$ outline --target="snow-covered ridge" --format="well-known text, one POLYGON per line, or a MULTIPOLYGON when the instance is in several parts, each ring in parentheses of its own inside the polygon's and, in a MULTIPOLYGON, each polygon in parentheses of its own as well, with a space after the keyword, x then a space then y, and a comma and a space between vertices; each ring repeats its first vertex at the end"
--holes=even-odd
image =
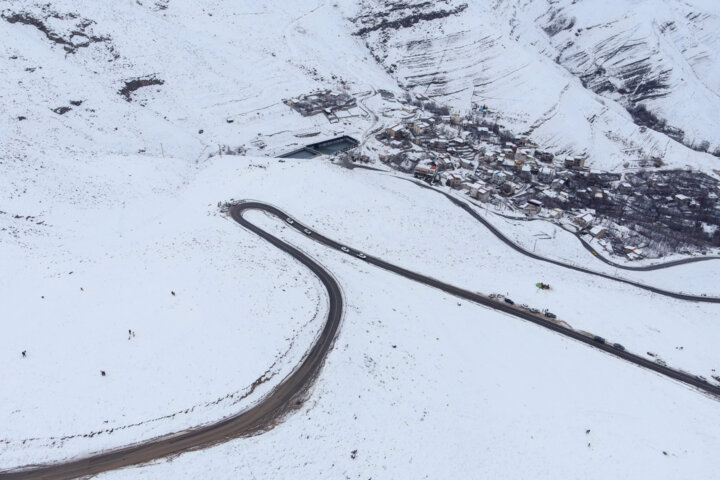
MULTIPOLYGON (((531 40, 535 45, 574 75, 589 89, 624 106, 630 112, 637 123, 660 131, 694 149, 720 155, 720 138, 714 126, 717 122, 720 103, 720 83, 718 79, 718 55, 720 20, 716 3, 701 1, 686 2, 664 1, 648 1, 574 2, 570 0, 550 3, 543 0, 533 1, 530 8, 534 14, 545 8, 545 12, 535 18, 534 23, 546 34, 545 38, 531 40)), ((533 17, 517 11, 513 19, 520 24, 530 21, 533 17)), ((524 42, 523 32, 519 30, 518 38, 524 42)))
MULTIPOLYGON (((594 167, 615 169, 641 154, 683 164, 717 166, 717 160, 690 150, 714 153, 720 144, 716 129, 719 108, 715 53, 717 39, 707 32, 717 30, 716 6, 698 1, 696 5, 646 1, 582 2, 523 1, 471 2, 466 9, 401 28, 366 31, 363 36, 374 55, 402 86, 463 111, 474 105, 487 105, 518 131, 530 134, 539 144, 564 152, 588 153, 594 167)), ((368 17, 387 15, 394 2, 366 4, 356 24, 361 27, 368 17)), ((430 15, 438 6, 419 1, 411 6, 415 16, 430 15)))

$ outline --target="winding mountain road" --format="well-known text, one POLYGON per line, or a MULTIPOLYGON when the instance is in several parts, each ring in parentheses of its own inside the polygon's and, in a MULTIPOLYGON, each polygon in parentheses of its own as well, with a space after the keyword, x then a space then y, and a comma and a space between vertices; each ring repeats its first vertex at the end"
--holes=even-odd
POLYGON ((293 257, 313 272, 320 280, 328 292, 329 306, 326 322, 320 334, 298 367, 257 404, 243 411, 214 423, 153 439, 134 445, 91 455, 61 463, 40 466, 36 465, 26 466, 14 471, 0 473, 0 479, 32 479, 55 480, 89 476, 116 469, 145 463, 158 459, 211 446, 234 438, 251 435, 270 428, 285 412, 300 403, 300 399, 314 381, 335 339, 343 314, 343 299, 339 285, 325 269, 301 251, 282 241, 249 222, 243 216, 244 212, 251 209, 260 209, 285 219, 284 214, 273 207, 257 203, 243 203, 233 207, 230 212, 233 219, 241 225, 293 257))
POLYGON ((214 423, 171 434, 126 447, 99 453, 61 463, 46 465, 31 465, 0 473, 0 479, 66 479, 96 475, 103 472, 145 463, 162 458, 215 445, 235 438, 252 435, 272 427, 283 414, 301 403, 301 398, 316 378, 335 340, 343 314, 343 299, 340 287, 330 273, 304 253, 251 223, 242 216, 247 210, 259 210, 283 220, 286 224, 325 246, 401 276, 467 300, 522 319, 570 338, 641 367, 684 383, 708 394, 720 397, 720 387, 708 383, 691 374, 667 367, 630 352, 612 347, 542 316, 523 309, 406 269, 351 248, 311 230, 274 206, 258 202, 243 202, 232 207, 229 212, 235 221, 294 258, 312 271, 328 291, 329 305, 327 320, 320 334, 299 366, 258 403, 243 411, 214 423))
MULTIPOLYGON (((530 258, 572 270, 619 282, 657 294, 677 299, 689 301, 720 304, 720 298, 674 292, 620 277, 582 267, 539 255, 529 251, 514 242, 478 213, 467 203, 454 196, 413 179, 405 179, 421 187, 430 190, 444 196, 455 205, 465 211, 482 224, 494 235, 500 240, 514 250, 530 258)), ((651 271, 681 265, 712 260, 717 260, 717 257, 703 257, 677 260, 661 264, 637 267, 626 267, 625 270, 651 271)), ((598 255, 593 255, 613 267, 618 265, 598 255)), ((594 249, 588 244, 586 248, 594 253, 594 249)))

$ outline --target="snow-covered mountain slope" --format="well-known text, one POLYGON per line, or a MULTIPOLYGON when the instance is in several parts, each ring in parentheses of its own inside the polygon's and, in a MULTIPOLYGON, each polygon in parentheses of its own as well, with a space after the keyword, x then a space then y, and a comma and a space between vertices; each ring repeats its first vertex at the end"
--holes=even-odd
MULTIPOLYGON (((641 99, 595 88, 602 80, 585 81, 585 66, 569 47, 555 62, 571 31, 546 32, 559 17, 622 19, 623 32, 648 22, 629 0, 612 12, 593 13, 593 2, 389 2, 319 1, 213 0, 56 1, 12 0, 0 5, 0 203, 0 300, 4 328, 0 343, 0 469, 45 460, 55 460, 125 444, 215 420, 258 400, 301 358, 323 319, 325 294, 308 271, 218 213, 217 202, 250 197, 276 204, 327 234, 405 266, 484 293, 501 292, 529 305, 552 309, 575 326, 602 333, 636 351, 651 350, 672 365, 708 376, 718 369, 716 306, 681 303, 530 261, 514 253, 443 198, 390 175, 341 169, 323 159, 296 162, 267 158, 317 139, 352 133, 360 139, 408 114, 389 94, 424 93, 460 112, 487 103, 493 118, 555 152, 589 152, 589 164, 618 170, 641 155, 660 155, 669 166, 693 166, 712 174, 719 160, 636 124, 627 109, 636 100, 694 140, 716 142, 710 95, 694 100, 699 115, 679 104, 693 89, 676 82, 687 64, 714 92, 715 40, 710 33, 717 17, 712 2, 658 9, 657 19, 676 19, 674 42, 688 48, 675 62, 661 51, 650 62, 672 85, 663 97, 641 99), (302 117, 282 101, 318 89, 348 91, 359 104, 334 124, 322 116, 302 117), (555 289, 544 296, 533 285, 544 279, 555 289), (708 17, 681 16, 685 12, 706 11, 708 17), (229 150, 249 155, 216 156, 229 150)), ((519 321, 380 272, 321 247, 260 215, 255 220, 310 253, 338 277, 347 300, 347 312, 335 347, 305 405, 270 432, 113 476, 162 478, 233 477, 237 471, 264 478, 319 477, 428 478, 608 478, 628 475, 676 478, 691 471, 706 479, 718 470, 718 403, 685 387, 519 321)), ((694 293, 717 294, 718 270, 708 263, 628 278, 694 293)), ((560 234, 552 249, 560 258, 586 262, 573 237, 560 234)), ((615 83, 630 59, 645 55, 640 45, 605 73, 615 83)), ((508 224, 503 227, 530 248, 538 231, 508 224)), ((605 40, 585 26, 575 41, 597 46, 605 40)))
POLYGON ((593 167, 616 168, 639 155, 657 156, 679 165, 691 164, 716 169, 719 161, 710 155, 698 155, 674 140, 700 150, 714 152, 720 141, 716 131, 719 101, 714 74, 717 70, 714 49, 717 6, 707 2, 687 3, 618 1, 611 3, 530 1, 462 2, 366 2, 354 22, 376 57, 402 85, 462 111, 474 104, 488 106, 517 131, 529 133, 539 144, 560 151, 588 154, 593 167))
POLYGON ((579 79, 588 89, 622 105, 631 113, 637 123, 661 131, 692 148, 720 155, 720 137, 717 132, 718 110, 720 106, 720 83, 718 72, 720 39, 716 33, 720 28, 720 18, 716 2, 637 1, 585 2, 549 2, 542 0, 529 4, 530 15, 515 10, 516 33, 518 40, 527 34, 530 41, 540 52, 551 57, 579 79), (532 27, 522 24, 531 19, 543 32, 532 36, 532 27))
MULTIPOLYGON (((641 156, 656 156, 673 166, 691 165, 710 171, 719 165, 715 157, 693 151, 672 139, 713 152, 719 143, 714 127, 718 122, 714 25, 718 20, 713 2, 616 2, 608 9, 591 2, 434 2, 291 2, 281 11, 264 2, 121 2, 99 8, 96 2, 14 0, 3 7, 0 28, 4 38, 0 69, 9 81, 1 94, 5 108, 1 126, 8 140, 2 146, 8 156, 17 155, 38 134, 55 145, 72 145, 74 149, 112 148, 115 152, 194 155, 195 159, 221 146, 289 147, 292 137, 263 137, 289 130, 319 130, 314 119, 297 119, 280 101, 321 87, 359 92, 372 88, 423 93, 462 112, 474 104, 489 106, 500 122, 520 133, 527 133, 544 148, 558 152, 588 153, 593 167, 618 169, 641 156), (255 120, 272 116, 279 128, 261 132, 255 120)), ((355 118, 349 131, 365 132, 367 125, 355 118)))

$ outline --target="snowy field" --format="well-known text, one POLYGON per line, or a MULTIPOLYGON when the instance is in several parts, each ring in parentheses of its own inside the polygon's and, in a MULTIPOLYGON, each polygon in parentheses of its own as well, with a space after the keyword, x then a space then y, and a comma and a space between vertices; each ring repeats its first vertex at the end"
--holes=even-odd
MULTIPOLYGON (((285 209, 305 224, 374 255, 470 289, 507 293, 515 300, 551 310, 575 326, 599 333, 636 351, 653 350, 672 364, 706 375, 720 363, 713 342, 717 307, 673 301, 528 260, 507 248, 440 195, 386 175, 358 170, 348 171, 323 160, 284 162, 272 159, 225 157, 208 162, 178 191, 159 198, 151 208, 140 202, 97 211, 89 210, 63 226, 63 242, 74 247, 58 260, 16 252, 16 276, 4 286, 2 301, 25 315, 3 339, 4 379, 2 423, 9 426, 3 438, 4 467, 36 460, 57 459, 139 440, 216 419, 256 400, 296 364, 323 320, 324 294, 310 274, 217 212, 217 202, 231 198, 259 199, 285 209), (245 399, 240 398, 268 369, 275 375, 245 399), (538 277, 553 284, 552 292, 538 292, 533 284, 538 277), (79 239, 89 235, 93 240, 86 250, 79 239), (82 435, 115 428, 88 438, 82 435), (128 327, 138 333, 128 341, 128 327), (27 348, 29 358, 18 355, 27 348)), ((358 376, 351 369, 370 365, 381 352, 362 353, 371 341, 380 349, 412 341, 414 373, 393 362, 386 367, 399 396, 407 384, 428 384, 443 370, 451 384, 463 370, 470 393, 491 382, 498 390, 483 401, 506 405, 514 389, 500 379, 528 388, 540 378, 526 367, 540 368, 537 358, 564 365, 572 379, 585 377, 582 388, 567 380, 558 380, 558 402, 570 389, 592 397, 597 378, 618 379, 623 388, 664 389, 716 406, 697 392, 522 322, 452 298, 383 273, 336 252, 328 252, 294 232, 288 238, 310 253, 338 277, 349 302, 339 339, 308 405, 322 404, 334 388, 324 384, 358 376), (424 355, 424 341, 446 337, 467 340, 466 348, 434 346, 437 355, 453 355, 440 368, 424 355), (498 368, 486 369, 489 359, 501 354, 505 359, 498 368), (352 353, 344 361, 336 358, 349 348, 352 353), (414 328, 428 329, 420 336, 410 335, 414 328), (359 327, 365 334, 357 339, 351 332, 359 327), (477 318, 490 318, 492 323, 477 323, 477 318), (639 376, 643 381, 627 379, 623 375, 639 376), (346 365, 350 371, 332 373, 346 365), (485 352, 484 341, 495 353, 485 352)), ((341 397, 317 408, 329 417, 345 417, 346 388, 339 386, 341 397)), ((286 236, 282 223, 251 212, 253 221, 286 236)), ((445 386, 424 390, 454 401, 467 394, 445 386)), ((438 417, 433 428, 441 428, 447 417, 466 410, 461 404, 438 417)), ((542 416, 542 405, 532 402, 526 415, 542 416)), ((622 402, 616 407, 633 419, 637 412, 622 402)), ((557 442, 566 435, 537 425, 557 442)), ((456 430, 447 428, 447 443, 459 441, 456 430)), ((374 415, 395 417, 393 410, 380 409, 374 415)), ((550 395, 536 383, 532 395, 550 395)), ((606 401, 608 392, 596 398, 598 408, 606 401)), ((263 436, 242 442, 266 444, 263 436)), ((398 456, 386 461, 399 469, 398 456)))
POLYGON ((260 437, 232 441, 204 452, 192 453, 157 465, 114 472, 99 478, 192 478, 196 476, 266 478, 296 478, 299 472, 317 478, 599 478, 634 476, 640 478, 678 478, 692 471, 696 478, 711 478, 719 463, 713 451, 717 448, 718 402, 675 383, 528 324, 363 265, 361 261, 316 245, 277 221, 258 214, 252 218, 304 249, 332 270, 342 284, 348 306, 339 339, 306 406, 278 427, 260 437))

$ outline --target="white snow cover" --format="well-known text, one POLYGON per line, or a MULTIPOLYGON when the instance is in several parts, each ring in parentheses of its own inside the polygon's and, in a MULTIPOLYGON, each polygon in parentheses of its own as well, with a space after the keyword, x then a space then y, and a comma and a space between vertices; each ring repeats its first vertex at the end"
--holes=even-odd
MULTIPOLYGON (((186 186, 167 199, 151 197, 158 205, 147 212, 147 203, 91 210, 73 219, 66 235, 77 248, 60 258, 37 259, 39 274, 20 271, 3 289, 3 304, 26 314, 3 339, 4 365, 3 424, 8 426, 2 456, 9 465, 56 458, 118 445, 218 418, 255 400, 295 364, 322 321, 323 294, 316 282, 291 261, 217 213, 215 198, 259 198, 282 207, 313 228, 396 263, 472 289, 505 292, 515 300, 551 309, 576 327, 598 332, 634 351, 652 350, 672 364, 705 374, 719 362, 714 344, 717 307, 679 302, 525 260, 500 243, 441 196, 389 175, 344 170, 324 161, 285 162, 225 156, 206 163, 186 186), (244 392, 295 340, 292 350, 281 359, 280 374, 238 405, 235 397, 207 406, 225 393, 244 392), (60 441, 57 437, 86 434, 136 423, 140 426, 60 441), (73 234, 91 236, 96 247, 86 251, 73 234), (550 282, 554 289, 546 295, 533 286, 538 279, 550 282), (95 222, 124 217, 126 228, 95 222), (144 223, 132 215, 144 207, 152 221, 144 223), (28 348, 29 358, 20 358, 18 349, 28 348), (174 417, 148 422, 156 417, 178 412, 174 417), (127 341, 127 325, 138 333, 127 341), (99 377, 100 367, 110 376, 99 377)), ((718 403, 680 385, 519 321, 376 271, 351 257, 319 247, 298 233, 287 237, 327 266, 339 279, 349 303, 338 342, 306 408, 322 410, 330 422, 350 416, 347 406, 354 390, 325 384, 357 377, 353 369, 365 364, 368 385, 362 397, 371 402, 373 415, 397 417, 395 408, 411 411, 446 409, 428 428, 445 432, 445 444, 468 441, 468 449, 457 451, 458 459, 474 458, 486 414, 467 417, 466 406, 481 409, 524 398, 525 420, 516 427, 543 430, 559 448, 585 447, 584 426, 591 419, 625 438, 633 437, 634 423, 617 423, 619 417, 654 423, 649 415, 666 416, 661 406, 650 410, 633 395, 616 397, 617 389, 647 396, 657 388, 675 402, 702 402, 691 409, 715 416, 718 403), (581 393, 583 401, 562 408, 573 420, 548 431, 544 410, 581 393), (412 355, 383 360, 388 376, 376 376, 374 362, 407 343, 412 355), (388 384, 404 398, 409 384, 425 393, 408 404, 386 399, 388 384), (426 349, 427 342, 447 336, 461 343, 426 349), (467 438, 445 420, 462 418, 467 438), (494 385, 495 394, 474 395, 488 383, 494 385), (572 436, 566 429, 573 424, 582 431, 572 436), (459 376, 469 386, 453 388, 459 376), (571 377, 547 375, 558 369, 571 377), (550 362, 539 376, 541 360, 550 362), (608 411, 608 396, 617 404, 608 411)), ((407 440, 388 434, 386 419, 360 427, 365 438, 385 438, 400 454, 378 465, 372 456, 362 461, 366 472, 385 464, 400 469, 407 440)), ((669 428, 651 435, 659 449, 684 447, 684 461, 695 462, 702 451, 671 437, 669 428)), ((328 426, 314 434, 343 448, 360 436, 346 437, 352 430, 328 426)), ((318 445, 309 442, 286 461, 320 462, 318 445)), ((298 431, 281 423, 271 435, 281 435, 288 449, 297 450, 298 431)), ((253 220, 285 236, 283 223, 251 212, 253 220)), ((435 465, 428 452, 413 458, 422 470, 435 465)), ((19 248, 15 260, 21 266, 32 262, 32 255, 19 248)), ((608 440, 603 455, 617 454, 617 444, 608 440)), ((261 436, 234 444, 267 445, 261 436)), ((353 460, 342 454, 337 468, 350 468, 353 460)), ((333 470, 322 461, 316 468, 332 478, 333 470)), ((399 416, 398 427, 410 422, 410 417, 399 416)), ((715 419, 695 427, 712 429, 715 419)), ((647 454, 664 461, 661 450, 647 454)), ((434 476, 448 470, 437 464, 434 476)), ((260 465, 238 463, 253 471, 260 465)), ((519 440, 507 432, 510 445, 519 440)))
MULTIPOLYGON (((716 34, 720 18, 717 3, 701 0, 682 2, 658 0, 618 0, 610 2, 533 0, 529 1, 456 2, 408 2, 416 8, 395 9, 393 19, 409 16, 418 11, 430 13, 468 5, 461 13, 429 22, 419 22, 408 28, 375 30, 367 35, 371 47, 402 84, 462 112, 470 109, 471 103, 487 106, 499 116, 499 121, 519 132, 526 133, 542 147, 561 153, 588 154, 588 167, 616 170, 644 155, 661 157, 671 165, 718 169, 718 158, 690 150, 666 135, 636 126, 627 110, 630 100, 647 107, 671 126, 685 130, 685 143, 696 147, 707 140, 706 150, 714 152, 720 142, 715 126, 720 119, 717 83, 716 34), (646 98, 641 97, 634 83, 654 85, 656 79, 661 86, 646 98), (615 92, 598 94, 590 87, 603 82, 614 83, 615 92), (626 87, 630 94, 616 93, 626 87), (594 73, 593 82, 584 78, 594 73), (561 29, 551 36, 551 28, 561 29)), ((378 16, 390 2, 363 2, 368 5, 362 10, 368 17, 378 16)))
MULTIPOLYGON (((512 127, 557 150, 588 151, 594 167, 620 168, 635 148, 664 153, 667 163, 717 169, 717 160, 651 131, 642 134, 617 101, 588 92, 569 69, 546 58, 550 43, 532 44, 529 4, 517 29, 496 19, 513 18, 506 2, 472 2, 462 14, 398 30, 389 37, 389 58, 380 65, 373 56, 380 39, 353 35, 358 26, 350 20, 366 7, 352 2, 208 2, 183 0, 119 2, 17 0, 1 6, 4 17, 21 11, 43 19, 65 39, 87 19, 86 34, 98 40, 70 52, 31 25, 0 20, 0 75, 7 80, 0 91, 0 295, 4 329, 0 341, 0 469, 100 451, 216 420, 256 402, 296 365, 323 324, 327 300, 319 283, 306 270, 220 213, 216 203, 236 199, 256 199, 277 205, 318 231, 390 261, 476 291, 505 293, 517 302, 549 309, 577 328, 595 332, 638 353, 652 351, 672 365, 709 377, 719 368, 717 306, 677 301, 527 259, 512 251, 441 196, 387 174, 339 168, 325 159, 281 161, 267 157, 307 143, 295 134, 362 135, 383 124, 392 125, 408 112, 375 121, 367 111, 381 106, 379 88, 400 94, 412 71, 436 72, 441 55, 446 77, 468 91, 419 89, 464 110, 472 101, 486 103, 512 127), (361 104, 337 124, 291 112, 281 101, 320 88, 342 89, 344 81, 361 104), (118 93, 128 79, 157 78, 165 83, 139 88, 128 101, 118 93), (414 46, 431 57, 415 63, 400 50, 419 35, 431 44, 414 46), (220 146, 247 147, 249 156, 214 156, 220 146), (551 283, 552 291, 539 292, 537 281, 551 283), (399 69, 391 75, 383 68, 394 61, 399 69)), ((268 433, 145 466, 107 474, 105 478, 299 478, 614 478, 712 478, 719 466, 720 414, 717 400, 532 325, 396 277, 314 243, 264 215, 251 213, 253 219, 307 251, 338 278, 348 303, 338 339, 305 405, 268 433)), ((718 295, 718 266, 710 262, 660 272, 622 275, 665 288, 718 295)), ((559 231, 553 241, 533 243, 543 224, 514 225, 490 215, 497 226, 542 253, 611 271, 582 251, 575 239, 559 231)), ((715 132, 696 127, 697 138, 715 132)))

